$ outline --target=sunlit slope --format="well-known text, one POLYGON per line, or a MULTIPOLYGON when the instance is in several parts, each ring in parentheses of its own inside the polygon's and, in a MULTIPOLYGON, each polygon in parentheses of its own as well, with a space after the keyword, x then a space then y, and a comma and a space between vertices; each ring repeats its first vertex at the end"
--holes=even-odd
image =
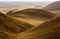
POLYGON ((21 34, 17 36, 18 39, 60 39, 60 17, 56 17, 48 21, 45 22, 45 23, 38 25, 40 26, 35 27, 28 31, 21 33, 19 33, 21 34), (20 37, 21 38, 19 38, 19 37, 20 37))
POLYGON ((33 28, 33 26, 29 24, 19 20, 19 21, 7 15, 3 14, 0 12, 0 39, 6 39, 4 38, 8 39, 10 37, 8 36, 13 36, 17 34, 27 30, 31 28, 32 26, 33 28))
POLYGON ((21 20, 31 24, 36 26, 40 24, 41 23, 45 22, 45 21, 54 17, 55 15, 47 11, 41 9, 29 8, 27 9, 26 9, 19 11, 9 11, 7 14, 17 18, 19 20, 21 20))

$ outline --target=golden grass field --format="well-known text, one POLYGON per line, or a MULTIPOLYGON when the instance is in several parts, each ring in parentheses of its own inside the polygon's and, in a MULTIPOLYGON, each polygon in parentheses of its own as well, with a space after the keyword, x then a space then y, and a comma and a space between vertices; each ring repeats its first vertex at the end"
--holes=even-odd
POLYGON ((0 39, 60 39, 60 16, 57 15, 51 11, 43 10, 44 9, 32 8, 28 8, 26 9, 21 10, 17 10, 13 9, 15 10, 1 11, 0 14, 0 39))

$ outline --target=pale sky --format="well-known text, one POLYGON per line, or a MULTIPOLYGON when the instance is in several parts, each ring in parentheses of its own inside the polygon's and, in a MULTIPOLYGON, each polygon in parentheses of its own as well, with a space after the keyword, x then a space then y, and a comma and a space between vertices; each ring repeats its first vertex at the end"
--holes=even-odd
POLYGON ((57 0, 0 0, 1 1, 59 1, 57 0))

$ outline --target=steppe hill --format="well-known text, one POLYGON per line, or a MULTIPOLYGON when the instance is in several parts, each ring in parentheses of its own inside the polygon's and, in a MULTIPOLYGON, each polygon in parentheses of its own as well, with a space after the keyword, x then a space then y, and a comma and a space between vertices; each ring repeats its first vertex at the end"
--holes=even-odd
POLYGON ((44 10, 41 9, 33 9, 34 8, 24 9, 25 10, 15 11, 14 13, 13 11, 9 11, 9 12, 7 12, 7 14, 3 14, 2 12, 0 12, 0 39, 60 39, 60 16, 58 16, 54 14, 44 10), (30 22, 32 18, 32 20, 39 20, 39 22, 38 23, 36 23, 37 21, 30 22), (35 25, 32 24, 35 22, 36 24, 35 25), (30 20, 25 20, 25 19, 30 19, 30 20), (42 22, 40 23, 40 21, 42 22), (29 21, 27 22, 27 21, 29 21), (21 20, 20 19, 21 19, 21 20), (24 20, 23 19, 24 19, 24 20), (38 23, 39 23, 39 24, 38 23), (36 25, 36 26, 35 26, 36 25))
POLYGON ((50 4, 43 8, 43 9, 53 13, 59 15, 60 17, 60 1, 55 1, 57 2, 54 2, 50 4))
POLYGON ((21 20, 25 22, 29 23, 35 26, 39 25, 39 24, 44 22, 48 20, 49 19, 53 18, 55 15, 47 11, 41 9, 29 8, 27 9, 26 9, 19 11, 11 11, 7 12, 7 14, 19 20, 21 20))
POLYGON ((17 37, 17 39, 20 35, 20 39, 60 39, 60 17, 56 17, 52 19, 43 23, 36 27, 33 27, 33 28, 29 30, 19 34, 17 37), (27 34, 26 35, 26 33, 27 33, 27 34))
POLYGON ((57 2, 54 2, 50 4, 43 8, 43 9, 50 10, 60 10, 60 1, 55 1, 57 2))
POLYGON ((9 37, 10 35, 14 35, 27 30, 31 28, 32 26, 33 28, 33 25, 26 23, 22 21, 19 21, 5 14, 2 14, 0 11, 0 39, 4 39, 9 37))

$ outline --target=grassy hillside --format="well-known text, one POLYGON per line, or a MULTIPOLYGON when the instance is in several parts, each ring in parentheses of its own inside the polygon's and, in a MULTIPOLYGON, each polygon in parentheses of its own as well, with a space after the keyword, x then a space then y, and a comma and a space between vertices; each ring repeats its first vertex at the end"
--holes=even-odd
POLYGON ((27 9, 26 9, 18 11, 9 11, 7 14, 16 18, 19 20, 21 20, 25 22, 29 23, 35 26, 36 26, 52 18, 56 16, 55 15, 47 11, 41 9, 29 8, 27 9))
POLYGON ((19 20, 19 21, 7 15, 3 14, 0 12, 0 39, 6 39, 4 38, 8 39, 9 36, 13 36, 17 34, 27 30, 31 28, 32 27, 34 26, 30 24, 29 24, 19 20))
POLYGON ((31 30, 21 33, 19 33, 21 34, 17 36, 18 39, 60 39, 60 17, 56 17, 52 19, 47 21, 48 22, 43 23, 40 25, 31 29, 31 30), (19 37, 20 37, 21 38, 19 38, 19 37))
POLYGON ((42 19, 43 18, 48 19, 54 17, 55 15, 47 11, 40 9, 28 8, 29 9, 25 9, 20 11, 14 11, 16 12, 12 11, 9 11, 7 14, 17 17, 27 18, 38 19, 42 19))
MULTIPOLYGON (((40 9, 26 9, 21 11, 16 11, 16 12, 13 12, 13 11, 12 12, 10 11, 10 12, 8 12, 8 14, 3 14, 0 12, 0 39, 60 39, 60 17, 55 15, 56 15, 49 12, 40 9), (40 20, 40 22, 45 21, 42 23, 41 24, 39 23, 41 25, 35 26, 33 27, 33 25, 32 25, 27 22, 27 23, 23 21, 21 21, 26 19, 30 19, 30 20, 26 20, 26 21, 29 21, 32 20, 32 23, 35 23, 35 21, 33 21, 33 20, 40 20), (22 20, 17 20, 17 18, 22 20), (34 19, 32 20, 32 19, 34 19), (22 19, 21 18, 22 18, 22 19)), ((37 24, 36 25, 37 25, 37 24)))

